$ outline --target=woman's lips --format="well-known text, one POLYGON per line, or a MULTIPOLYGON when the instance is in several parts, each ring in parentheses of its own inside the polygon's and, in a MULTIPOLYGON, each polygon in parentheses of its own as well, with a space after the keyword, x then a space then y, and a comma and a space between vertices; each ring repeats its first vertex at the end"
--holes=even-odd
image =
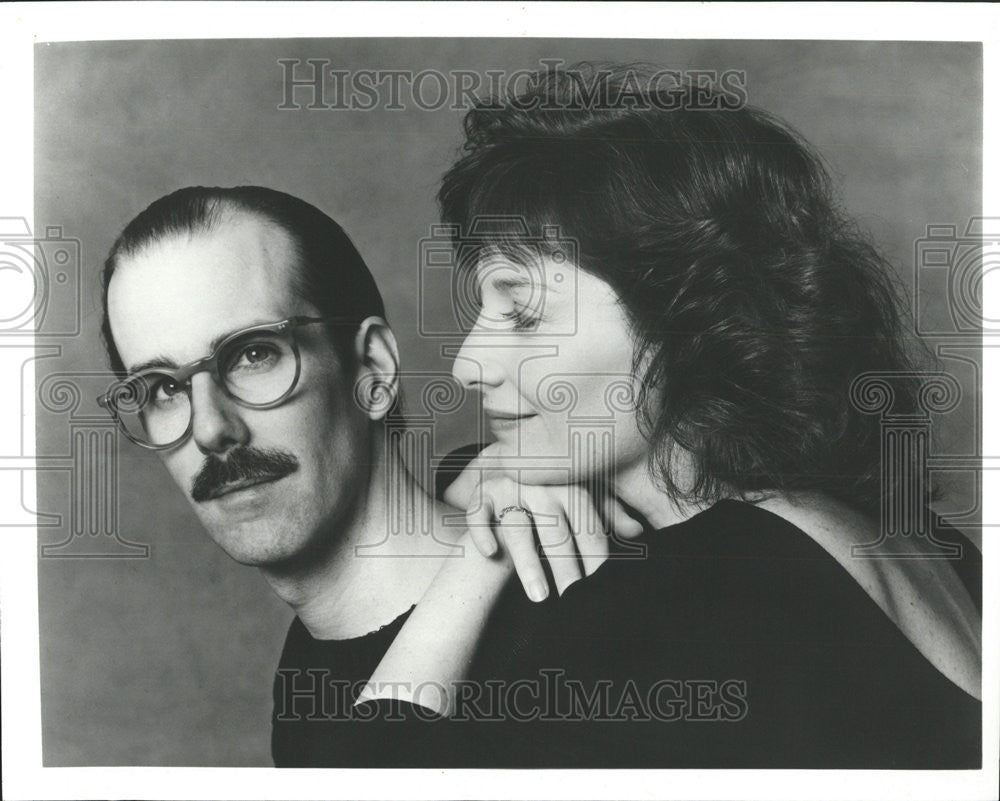
POLYGON ((517 428, 523 421, 537 416, 537 413, 522 414, 518 414, 496 411, 484 410, 488 422, 491 428, 495 430, 507 430, 517 428))

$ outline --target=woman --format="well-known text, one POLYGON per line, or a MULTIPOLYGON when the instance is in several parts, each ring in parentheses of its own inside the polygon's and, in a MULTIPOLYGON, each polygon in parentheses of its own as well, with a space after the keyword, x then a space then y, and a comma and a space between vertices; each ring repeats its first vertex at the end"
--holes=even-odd
MULTIPOLYGON (((876 539, 881 486, 879 421, 850 407, 850 385, 862 372, 911 370, 884 262, 837 210, 820 160, 783 123, 753 109, 692 108, 695 89, 658 90, 623 68, 605 73, 571 70, 542 73, 522 95, 481 105, 467 116, 465 154, 445 176, 439 199, 481 307, 454 367, 457 379, 480 392, 495 438, 448 491, 470 509, 470 531, 483 553, 447 563, 419 605, 394 635, 361 700, 432 711, 462 720, 463 680, 552 678, 542 694, 555 714, 520 715, 508 697, 501 728, 449 722, 451 765, 697 767, 969 767, 979 764, 980 626, 972 546, 955 532, 938 533, 965 546, 961 562, 923 559, 923 540, 895 542, 899 559, 853 559, 852 548, 876 539), (587 505, 580 486, 601 500, 615 496, 647 524, 641 559, 609 559, 594 538, 566 536, 587 505), (517 610, 508 582, 516 566, 532 599, 549 598, 532 615, 517 610), (539 537, 559 599, 552 595, 527 535, 539 537), (400 695, 392 685, 437 689, 400 695), (603 105, 594 106, 593 85, 601 81, 603 105), (487 531, 502 532, 499 553, 487 531)), ((915 404, 915 388, 904 386, 900 403, 915 404)))

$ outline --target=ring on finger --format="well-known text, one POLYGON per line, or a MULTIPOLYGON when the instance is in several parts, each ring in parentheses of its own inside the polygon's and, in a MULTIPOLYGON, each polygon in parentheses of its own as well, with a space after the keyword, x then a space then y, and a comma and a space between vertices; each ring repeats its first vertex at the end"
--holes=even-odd
POLYGON ((515 511, 519 511, 524 513, 528 517, 530 521, 534 522, 534 518, 530 510, 522 506, 516 505, 510 505, 501 510, 496 517, 498 523, 502 523, 504 516, 509 513, 515 511))

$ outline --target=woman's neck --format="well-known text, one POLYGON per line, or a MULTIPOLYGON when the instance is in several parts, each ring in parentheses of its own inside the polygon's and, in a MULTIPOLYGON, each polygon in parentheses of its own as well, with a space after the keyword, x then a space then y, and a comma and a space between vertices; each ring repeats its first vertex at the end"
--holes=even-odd
POLYGON ((643 516, 650 525, 657 529, 680 523, 703 510, 705 506, 671 498, 664 488, 654 477, 645 459, 641 459, 624 467, 619 467, 615 475, 613 493, 643 516))

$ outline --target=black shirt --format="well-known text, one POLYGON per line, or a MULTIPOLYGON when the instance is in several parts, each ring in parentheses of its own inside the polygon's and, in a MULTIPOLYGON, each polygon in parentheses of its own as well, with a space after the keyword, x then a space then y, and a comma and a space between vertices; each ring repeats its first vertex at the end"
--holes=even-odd
MULTIPOLYGON (((979 768, 981 761, 981 704, 937 672, 843 568, 805 533, 775 514, 743 502, 723 501, 685 522, 642 536, 643 558, 611 558, 592 575, 539 605, 528 601, 515 578, 505 590, 488 625, 453 719, 442 720, 411 704, 384 700, 351 706, 404 622, 406 615, 364 637, 339 641, 315 641, 297 618, 289 631, 275 682, 272 751, 277 766, 430 767, 979 768)), ((981 605, 981 556, 965 538, 953 530, 939 535, 963 544, 963 558, 954 565, 977 605, 981 605)))

